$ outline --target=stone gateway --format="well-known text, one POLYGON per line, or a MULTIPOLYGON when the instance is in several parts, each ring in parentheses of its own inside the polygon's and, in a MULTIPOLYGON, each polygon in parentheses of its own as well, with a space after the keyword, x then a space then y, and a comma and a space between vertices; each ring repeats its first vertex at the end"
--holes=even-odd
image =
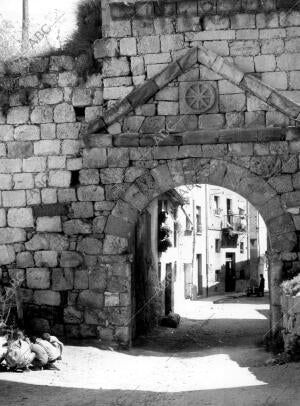
POLYGON ((33 328, 50 329, 54 334, 72 337, 98 337, 104 342, 130 345, 135 312, 131 283, 134 252, 132 238, 138 217, 151 201, 165 191, 184 184, 205 183, 225 187, 242 195, 257 208, 266 222, 270 238, 269 267, 271 286, 271 331, 274 337, 281 331, 281 296, 279 287, 285 268, 299 264, 300 196, 299 154, 300 150, 300 51, 299 47, 300 25, 299 6, 287 1, 175 1, 151 2, 105 0, 103 6, 103 37, 95 41, 93 51, 100 70, 83 79, 79 72, 80 59, 65 55, 11 62, 0 78, 3 96, 0 119, 0 262, 2 275, 20 274, 23 278, 22 293, 26 322, 33 328))

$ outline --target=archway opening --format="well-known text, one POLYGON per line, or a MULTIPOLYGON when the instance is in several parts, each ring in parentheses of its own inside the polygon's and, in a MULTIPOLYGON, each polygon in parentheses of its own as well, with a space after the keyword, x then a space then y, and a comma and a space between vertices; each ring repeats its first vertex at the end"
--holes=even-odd
POLYGON ((236 193, 225 188, 209 184, 193 184, 178 187, 165 192, 153 200, 140 215, 136 227, 134 242, 135 249, 132 286, 133 317, 132 322, 132 337, 136 345, 150 345, 154 349, 206 349, 227 346, 262 343, 269 330, 269 302, 268 263, 266 253, 268 249, 267 227, 259 212, 248 200, 236 193), (177 313, 181 319, 176 329, 177 313))

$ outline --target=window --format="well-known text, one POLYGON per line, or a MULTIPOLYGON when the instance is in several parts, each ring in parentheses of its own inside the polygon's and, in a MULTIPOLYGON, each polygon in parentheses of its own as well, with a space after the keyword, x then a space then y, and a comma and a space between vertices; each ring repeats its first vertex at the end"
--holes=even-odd
POLYGON ((238 279, 245 279, 245 271, 246 270, 242 269, 240 271, 240 278, 238 279))
POLYGON ((220 197, 218 196, 214 196, 214 213, 217 215, 221 214, 220 213, 220 197))
POLYGON ((244 242, 240 242, 240 253, 243 254, 244 252, 244 242))
POLYGON ((215 251, 216 253, 220 253, 221 251, 221 240, 219 239, 215 239, 215 251))
POLYGON ((201 208, 200 206, 196 206, 196 231, 197 233, 201 233, 202 232, 201 215, 201 208))
POLYGON ((220 270, 215 270, 215 282, 220 282, 221 280, 220 270))
POLYGON ((230 199, 226 199, 227 211, 227 221, 229 224, 233 224, 233 219, 232 204, 232 200, 230 199))
POLYGON ((192 223, 189 217, 187 215, 186 218, 186 223, 185 227, 186 231, 191 231, 192 229, 192 223))

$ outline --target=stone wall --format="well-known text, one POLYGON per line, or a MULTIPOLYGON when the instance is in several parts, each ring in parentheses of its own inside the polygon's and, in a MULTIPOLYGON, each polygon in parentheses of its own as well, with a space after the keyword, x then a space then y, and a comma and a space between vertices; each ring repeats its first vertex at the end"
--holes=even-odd
POLYGON ((172 24, 157 17, 140 25, 139 33, 134 19, 110 24, 111 38, 96 41, 94 51, 99 63, 99 72, 82 79, 79 75, 81 59, 68 56, 54 56, 14 62, 1 77, 0 154, 0 261, 3 277, 21 275, 24 279, 22 290, 27 325, 39 329, 50 329, 55 334, 76 337, 98 336, 103 340, 128 344, 131 336, 132 309, 131 302, 131 274, 132 252, 130 237, 139 214, 153 198, 173 187, 197 182, 215 184, 234 190, 249 200, 261 213, 269 229, 273 249, 280 251, 283 260, 297 261, 299 251, 296 234, 300 228, 299 131, 293 120, 269 105, 257 99, 198 63, 168 86, 152 95, 147 104, 143 103, 96 134, 86 135, 86 122, 106 116, 115 101, 124 97, 138 84, 150 78, 192 46, 200 44, 213 49, 248 72, 252 72, 290 96, 298 97, 300 63, 296 39, 299 34, 299 13, 265 13, 216 17, 208 15, 200 26, 172 24), (214 105, 204 114, 186 112, 181 106, 180 88, 191 82, 210 82, 216 94, 214 105), (149 134, 167 134, 156 147, 149 134))
MULTIPOLYGON (((104 26, 104 33, 106 37, 95 42, 94 53, 96 59, 103 62, 103 96, 108 105, 117 99, 126 97, 135 86, 153 77, 184 53, 187 47, 202 46, 224 57, 226 61, 232 62, 244 72, 253 73, 265 83, 277 89, 286 96, 300 102, 299 83, 300 58, 299 39, 300 13, 291 7, 288 11, 275 10, 274 2, 263 2, 265 9, 258 7, 257 2, 243 2, 244 9, 239 7, 243 3, 238 1, 219 1, 224 7, 219 8, 220 14, 203 13, 200 8, 201 2, 188 2, 169 2, 161 6, 171 8, 166 16, 158 16, 151 3, 137 3, 135 11, 127 12, 132 6, 123 6, 114 2, 111 6, 111 21, 104 26), (137 8, 142 8, 147 14, 141 15, 137 8)), ((294 125, 285 115, 256 99, 211 70, 196 63, 188 73, 180 76, 153 97, 147 105, 142 105, 122 120, 114 124, 112 131, 149 133, 164 129, 173 132, 207 128, 266 127, 294 125), (199 81, 210 85, 215 93, 215 101, 210 109, 201 114, 187 105, 184 98, 188 88, 199 81), (184 115, 181 122, 175 117, 179 114, 184 115)), ((280 2, 279 8, 285 3, 280 2)))
POLYGON ((283 325, 283 336, 286 350, 291 353, 292 356, 299 355, 300 331, 300 296, 288 296, 283 294, 282 297, 283 325))

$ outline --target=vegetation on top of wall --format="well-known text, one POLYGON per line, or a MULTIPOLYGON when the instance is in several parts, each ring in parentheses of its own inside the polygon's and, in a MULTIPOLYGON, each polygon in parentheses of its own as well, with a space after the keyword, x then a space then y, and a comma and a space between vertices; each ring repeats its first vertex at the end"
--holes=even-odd
POLYGON ((76 18, 76 24, 77 28, 69 40, 64 46, 62 52, 70 54, 74 56, 78 56, 84 53, 92 53, 92 46, 95 40, 102 37, 102 27, 101 4, 101 0, 86 0, 81 2, 77 5, 76 18))
POLYGON ((300 274, 298 274, 298 275, 289 280, 284 281, 281 285, 282 290, 284 294, 292 296, 300 296, 300 274))

